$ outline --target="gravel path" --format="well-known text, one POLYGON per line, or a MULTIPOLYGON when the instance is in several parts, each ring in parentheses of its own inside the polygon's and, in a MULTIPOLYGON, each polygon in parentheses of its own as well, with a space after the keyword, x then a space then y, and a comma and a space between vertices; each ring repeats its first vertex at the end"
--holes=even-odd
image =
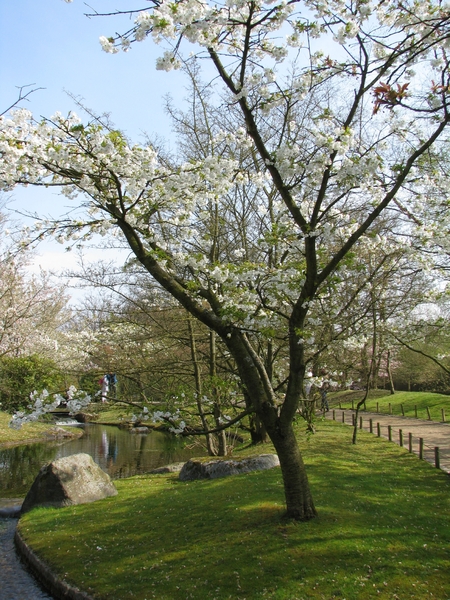
MULTIPOLYGON (((360 411, 358 418, 358 429, 360 425, 360 418, 363 422, 363 430, 370 431, 370 419, 372 423, 372 430, 374 435, 378 435, 378 422, 380 426, 380 437, 389 439, 389 426, 390 424, 392 441, 400 445, 400 437, 399 430, 402 430, 403 446, 409 450, 410 438, 411 433, 411 451, 418 455, 420 451, 420 438, 423 438, 423 458, 435 466, 436 453, 435 448, 439 448, 440 468, 450 475, 450 424, 404 417, 400 416, 360 411)), ((354 410, 332 409, 325 414, 328 419, 334 419, 352 425, 354 410)))

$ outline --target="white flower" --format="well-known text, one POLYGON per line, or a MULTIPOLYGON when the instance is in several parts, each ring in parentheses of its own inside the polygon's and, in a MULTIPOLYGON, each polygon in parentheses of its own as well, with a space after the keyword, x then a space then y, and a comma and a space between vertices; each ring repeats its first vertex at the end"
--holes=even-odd
POLYGON ((113 54, 117 53, 119 51, 117 47, 115 47, 113 38, 108 38, 104 36, 100 36, 99 41, 102 47, 103 51, 113 54))
POLYGON ((158 57, 156 61, 156 70, 163 70, 168 72, 172 70, 180 69, 181 64, 176 58, 172 52, 166 51, 162 57, 158 57))

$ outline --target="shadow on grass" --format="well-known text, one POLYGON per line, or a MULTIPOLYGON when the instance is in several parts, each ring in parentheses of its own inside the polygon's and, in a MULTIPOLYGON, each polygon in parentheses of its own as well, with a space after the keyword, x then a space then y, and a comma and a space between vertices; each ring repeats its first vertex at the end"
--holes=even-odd
POLYGON ((179 482, 176 476, 142 476, 116 482, 120 496, 97 503, 57 510, 35 510, 21 520, 21 531, 37 552, 78 585, 110 600, 157 598, 161 600, 184 598, 250 599, 271 598, 286 600, 324 598, 358 599, 373 598, 445 598, 450 585, 448 566, 450 540, 449 479, 402 450, 370 436, 363 436, 357 447, 348 443, 348 429, 324 422, 310 442, 302 442, 319 518, 305 523, 283 521, 284 503, 280 468, 212 481, 179 482))

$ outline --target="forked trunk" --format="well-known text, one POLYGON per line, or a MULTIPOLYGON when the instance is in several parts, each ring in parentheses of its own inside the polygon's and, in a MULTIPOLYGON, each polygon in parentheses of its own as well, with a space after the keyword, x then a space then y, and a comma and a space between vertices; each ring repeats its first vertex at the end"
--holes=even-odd
POLYGON ((273 431, 269 431, 269 435, 276 449, 280 462, 283 479, 287 511, 286 516, 295 520, 304 521, 315 518, 317 514, 310 489, 305 467, 298 445, 294 430, 291 423, 281 431, 278 428, 273 431))

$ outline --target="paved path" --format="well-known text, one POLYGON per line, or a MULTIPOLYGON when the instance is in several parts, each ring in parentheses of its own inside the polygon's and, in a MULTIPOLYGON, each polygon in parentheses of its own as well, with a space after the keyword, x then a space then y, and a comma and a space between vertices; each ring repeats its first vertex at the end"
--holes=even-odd
MULTIPOLYGON (((420 444, 418 440, 423 439, 423 458, 435 466, 435 447, 439 448, 440 469, 450 474, 450 424, 404 417, 401 416, 360 411, 358 417, 358 429, 362 418, 363 430, 370 431, 370 420, 372 420, 372 430, 374 435, 378 435, 378 422, 380 426, 380 436, 389 439, 389 424, 391 428, 391 437, 393 442, 400 444, 400 437, 399 430, 402 430, 403 446, 409 450, 409 434, 411 434, 411 451, 419 455, 420 444)), ((326 413, 327 418, 342 422, 352 425, 354 411, 349 409, 345 410, 335 408, 326 413)))
MULTIPOLYGON (((52 596, 49 595, 42 590, 31 575, 26 571, 16 553, 13 540, 17 522, 17 518, 0 518, 0 600, 51 600, 52 596)), ((6 508, 8 505, 8 501, 1 501, 1 508, 6 508)), ((18 504, 16 499, 13 504, 18 504)))

